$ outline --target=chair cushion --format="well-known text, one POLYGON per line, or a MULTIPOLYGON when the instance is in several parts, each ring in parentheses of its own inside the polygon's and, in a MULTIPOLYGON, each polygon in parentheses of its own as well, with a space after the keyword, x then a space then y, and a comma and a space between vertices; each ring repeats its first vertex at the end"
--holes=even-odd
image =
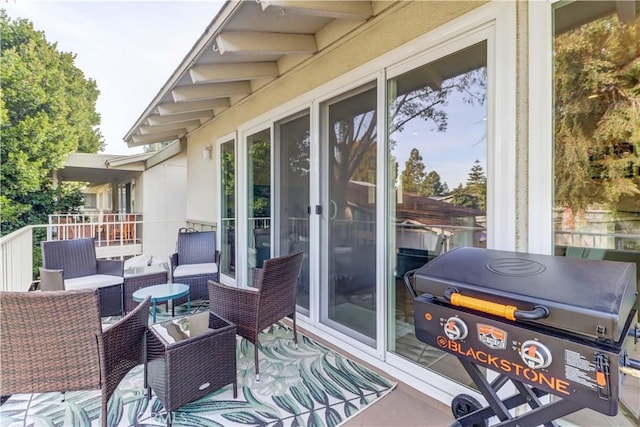
POLYGON ((199 264, 188 264, 178 265, 175 269, 173 273, 174 278, 178 277, 182 277, 199 275, 210 274, 214 274, 218 272, 218 267, 216 263, 203 263, 199 264))
POLYGON ((125 279, 121 276, 96 274, 96 275, 85 276, 76 278, 68 279, 64 281, 65 290, 90 289, 94 289, 113 285, 122 284, 125 279))

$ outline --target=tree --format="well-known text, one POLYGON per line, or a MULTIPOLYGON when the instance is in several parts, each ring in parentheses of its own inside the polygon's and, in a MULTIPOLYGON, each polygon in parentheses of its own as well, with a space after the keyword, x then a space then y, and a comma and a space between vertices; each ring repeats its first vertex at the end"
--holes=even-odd
POLYGON ((427 169, 423 162, 423 159, 417 148, 413 148, 410 153, 409 157, 405 163, 405 167, 401 177, 402 181, 403 191, 421 196, 438 196, 448 193, 448 187, 446 183, 441 183, 440 175, 434 170, 427 173, 427 169))
POLYGON ((168 141, 164 141, 150 144, 143 146, 143 151, 146 153, 158 151, 164 148, 173 142, 175 140, 166 140, 168 141))
POLYGON ((248 196, 252 199, 249 205, 249 217, 254 218, 266 218, 270 217, 271 186, 270 171, 271 160, 270 159, 270 144, 268 140, 257 139, 250 144, 248 148, 250 179, 250 183, 253 192, 248 196))
POLYGON ((468 175, 467 181, 465 186, 460 185, 452 192, 453 198, 452 204, 459 206, 463 206, 471 208, 479 209, 486 212, 486 201, 487 179, 483 168, 479 160, 476 160, 468 175))
POLYGON ((423 159, 417 148, 413 148, 410 153, 409 157, 405 163, 405 167, 402 173, 401 180, 402 178, 402 187, 404 192, 420 195, 426 195, 424 182, 427 175, 426 171, 426 167, 423 162, 423 159))
POLYGON ((426 196, 441 196, 447 194, 449 190, 447 183, 442 183, 440 175, 434 170, 431 170, 425 178, 425 184, 427 191, 426 196))
POLYGON ((2 80, 0 115, 2 120, 0 154, 1 167, 0 174, 2 219, 0 223, 0 234, 6 234, 27 224, 46 222, 46 215, 57 210, 73 209, 82 199, 76 185, 65 185, 59 190, 53 188, 51 172, 62 165, 67 154, 75 151, 91 153, 103 148, 104 142, 97 128, 101 118, 94 107, 99 93, 95 81, 85 78, 81 70, 74 66, 75 55, 58 51, 56 44, 50 44, 46 39, 44 33, 34 30, 32 23, 26 20, 9 20, 4 9, 0 13, 0 22, 2 35, 0 73, 2 80))
MULTIPOLYGON (((351 112, 351 116, 344 114, 335 120, 330 117, 331 127, 329 137, 332 149, 330 159, 333 176, 331 185, 332 197, 337 207, 337 218, 344 218, 347 212, 346 189, 349 182, 355 179, 375 185, 375 173, 371 173, 376 167, 377 120, 375 98, 377 91, 373 88, 358 94, 344 101, 344 112, 351 112)), ((442 132, 447 130, 448 117, 445 108, 451 94, 455 92, 464 94, 464 101, 472 104, 485 102, 487 74, 485 66, 444 80, 434 90, 426 83, 416 88, 407 88, 389 102, 388 120, 389 126, 390 144, 393 144, 393 133, 402 131, 407 123, 416 118, 420 118, 424 121, 433 123, 436 130, 442 132)), ((336 111, 341 110, 340 103, 335 103, 336 111)))
POLYGON ((555 45, 555 205, 565 208, 572 215, 580 215, 587 207, 596 206, 605 209, 615 210, 618 203, 635 198, 636 207, 640 201, 640 43, 640 18, 628 24, 620 22, 615 15, 594 21, 556 36, 555 45))

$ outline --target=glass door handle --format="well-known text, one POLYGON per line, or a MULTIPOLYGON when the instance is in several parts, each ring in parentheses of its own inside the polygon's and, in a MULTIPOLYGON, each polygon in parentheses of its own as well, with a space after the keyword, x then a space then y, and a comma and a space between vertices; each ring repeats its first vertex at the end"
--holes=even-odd
POLYGON ((337 214, 337 205, 335 201, 334 200, 330 200, 330 203, 333 209, 333 213, 330 216, 330 220, 334 220, 336 218, 337 214))

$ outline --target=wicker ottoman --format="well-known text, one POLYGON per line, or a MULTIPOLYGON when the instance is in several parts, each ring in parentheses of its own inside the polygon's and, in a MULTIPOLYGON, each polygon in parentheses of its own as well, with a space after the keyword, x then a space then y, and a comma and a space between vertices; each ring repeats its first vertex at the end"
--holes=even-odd
POLYGON ((154 285, 168 283, 168 270, 155 266, 145 266, 143 267, 137 267, 124 270, 124 282, 123 297, 125 314, 131 311, 139 304, 137 302, 133 301, 132 296, 135 291, 142 288, 154 285))
POLYGON ((160 400, 167 412, 167 426, 171 426, 171 411, 203 397, 219 388, 229 384, 233 384, 234 399, 237 395, 236 350, 236 326, 210 312, 202 312, 194 315, 182 317, 150 325, 147 335, 147 383, 160 400))

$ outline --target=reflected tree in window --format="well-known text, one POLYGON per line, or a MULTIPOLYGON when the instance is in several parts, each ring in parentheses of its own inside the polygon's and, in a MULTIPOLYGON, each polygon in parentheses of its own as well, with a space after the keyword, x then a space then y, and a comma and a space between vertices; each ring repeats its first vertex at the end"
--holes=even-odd
POLYGON ((401 176, 402 181, 403 191, 407 193, 411 193, 420 196, 438 196, 443 195, 449 192, 447 184, 441 182, 440 175, 435 171, 428 172, 418 149, 413 148, 408 159, 405 163, 405 168, 401 176))
POLYGON ((555 195, 556 205, 564 210, 566 227, 573 229, 577 220, 583 217, 587 208, 595 208, 613 211, 626 210, 634 205, 637 213, 640 201, 640 20, 636 19, 630 23, 622 23, 614 16, 591 22, 557 35, 555 41, 555 195))

